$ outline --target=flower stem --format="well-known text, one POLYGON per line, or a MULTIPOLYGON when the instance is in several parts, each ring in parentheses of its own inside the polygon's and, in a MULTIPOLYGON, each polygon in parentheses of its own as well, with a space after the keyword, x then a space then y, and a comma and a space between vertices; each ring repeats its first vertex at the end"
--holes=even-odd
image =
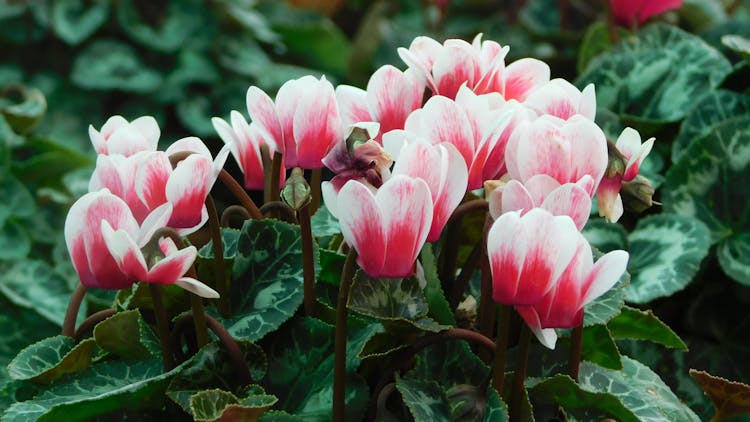
POLYGON ((74 339, 77 344, 81 339, 82 339, 83 335, 89 333, 100 322, 110 317, 116 313, 115 309, 109 308, 97 312, 91 315, 82 322, 79 327, 75 330, 74 339))
POLYGON ((334 375, 333 398, 333 422, 343 422, 345 419, 345 392, 346 358, 347 316, 347 304, 351 283, 355 273, 357 253, 355 249, 351 248, 347 255, 341 277, 337 302, 336 313, 334 354, 334 375))
POLYGON ((169 326, 165 307, 164 306, 161 286, 155 283, 148 283, 149 288, 153 303, 155 317, 157 326, 157 330, 160 341, 161 350, 162 354, 164 371, 167 372, 174 367, 174 357, 172 352, 171 341, 169 326))
POLYGON ((272 160, 270 156, 270 151, 268 145, 265 144, 260 146, 261 160, 264 172, 264 181, 263 202, 264 204, 270 202, 272 181, 272 160))
POLYGON ((316 298, 315 285, 315 270, 314 265, 313 242, 314 242, 312 233, 310 217, 310 204, 308 204, 297 211, 301 230, 303 275, 304 283, 304 304, 306 316, 315 317, 316 298))
MULTIPOLYGON (((242 220, 248 220, 252 218, 248 211, 243 207, 239 205, 231 205, 226 207, 222 213, 220 220, 220 225, 223 227, 233 227, 231 223, 233 214, 238 214, 242 220)), ((261 209, 262 212, 262 206, 261 209)))
POLYGON ((209 229, 212 241, 212 250, 214 257, 213 261, 214 263, 215 285, 216 289, 219 294, 218 309, 220 314, 224 317, 229 317, 230 313, 228 292, 225 272, 224 251, 220 224, 216 207, 211 194, 206 197, 205 203, 208 215, 209 229))
POLYGON ((277 215, 281 216, 282 215, 284 216, 287 222, 297 223, 297 219, 295 215, 295 211, 288 205, 282 201, 272 201, 264 204, 260 209, 265 217, 269 217, 277 215))
POLYGON ((229 190, 233 195, 248 212, 252 217, 254 219, 260 219, 264 218, 257 206, 244 189, 226 170, 222 169, 219 174, 218 178, 229 190))
POLYGON ((481 265, 481 288, 479 310, 479 328, 481 333, 489 338, 493 337, 492 332, 494 324, 495 312, 495 307, 492 298, 492 278, 487 248, 487 241, 488 233, 493 221, 490 215, 487 215, 484 226, 482 243, 483 255, 481 265))
POLYGON ((280 177, 282 169, 282 160, 283 158, 281 153, 275 152, 273 157, 271 169, 270 190, 269 201, 280 201, 280 177))
POLYGON ((472 275, 477 267, 480 263, 483 256, 482 247, 482 242, 478 242, 472 250, 469 256, 464 264, 458 277, 454 283, 453 282, 451 293, 449 299, 449 304, 453 310, 455 309, 461 299, 462 294, 466 290, 472 275))
POLYGON ((228 331, 220 323, 210 316, 206 316, 207 323, 212 332, 216 335, 223 344, 238 372, 239 381, 243 386, 252 384, 253 380, 242 352, 240 349, 238 344, 228 331))
POLYGON ((87 290, 86 286, 81 283, 80 282, 74 291, 71 296, 66 312, 62 328, 62 335, 70 337, 74 337, 75 331, 75 325, 78 312, 87 290))
POLYGON ((500 318, 498 321, 497 330, 496 345, 493 366, 493 386, 501 398, 503 389, 507 351, 509 339, 511 307, 506 305, 500 305, 500 318))
POLYGON ((457 207, 449 219, 447 225, 443 252, 441 254, 441 267, 440 278, 445 291, 448 291, 448 286, 452 286, 456 270, 459 241, 459 237, 461 233, 461 224, 463 217, 467 214, 480 210, 488 210, 488 202, 483 199, 478 199, 466 202, 457 207))
POLYGON ((531 332, 527 325, 524 323, 521 328, 518 350, 518 354, 516 368, 514 372, 513 387, 511 394, 511 400, 509 408, 510 415, 509 422, 517 422, 520 416, 523 397, 525 377, 526 377, 526 366, 527 368, 531 339, 531 332))
POLYGON ((605 4, 606 11, 607 17, 607 27, 610 40, 611 44, 617 44, 619 41, 619 37, 612 7, 609 0, 602 0, 605 4))
POLYGON ((571 339, 571 351, 569 365, 570 376, 577 382, 578 381, 578 377, 583 345, 583 332, 584 328, 582 322, 581 324, 573 329, 571 339))
POLYGON ((311 180, 310 184, 311 190, 311 201, 309 205, 310 209, 309 213, 312 215, 319 209, 321 201, 322 169, 313 169, 311 172, 311 180))

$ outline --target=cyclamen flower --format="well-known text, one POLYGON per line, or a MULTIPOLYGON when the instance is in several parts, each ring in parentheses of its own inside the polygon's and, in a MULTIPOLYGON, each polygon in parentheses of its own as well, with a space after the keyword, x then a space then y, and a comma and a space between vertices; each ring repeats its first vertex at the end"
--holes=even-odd
MULTIPOLYGON (((424 82, 414 75, 415 70, 409 69, 403 72, 392 66, 386 65, 379 68, 371 77, 367 85, 367 91, 352 86, 340 85, 336 87, 335 92, 344 126, 348 126, 360 122, 379 122, 381 134, 396 129, 403 129, 406 119, 411 112, 421 107, 424 91, 424 82)), ((380 135, 373 138, 382 144, 380 135)))
POLYGON ((609 252, 594 263, 591 247, 582 235, 578 233, 575 250, 575 255, 555 284, 554 288, 538 302, 530 306, 519 306, 515 308, 543 345, 554 350, 557 337, 554 328, 573 328, 583 324, 584 310, 585 306, 611 289, 625 272, 629 256, 627 252, 620 250, 609 252))
POLYGON ((521 211, 522 215, 534 208, 539 207, 548 211, 554 215, 566 215, 572 218, 579 231, 584 227, 590 215, 592 202, 588 193, 595 182, 589 175, 585 175, 576 183, 561 184, 551 177, 545 174, 540 174, 532 177, 524 183, 514 180, 502 184, 489 192, 485 183, 485 188, 491 216, 495 219, 506 212, 515 211, 521 211))
POLYGON ((300 167, 304 169, 318 169, 323 167, 322 159, 343 136, 343 128, 333 87, 324 76, 319 80, 311 76, 306 76, 299 79, 288 81, 281 86, 274 101, 264 92, 256 87, 250 87, 247 93, 247 105, 249 116, 268 142, 277 145, 282 151, 286 168, 300 167))
POLYGON ((358 254, 357 263, 368 275, 378 278, 391 278, 406 277, 414 274, 416 259, 429 233, 433 215, 433 208, 429 188, 424 180, 401 175, 393 177, 386 182, 374 194, 366 185, 353 180, 346 183, 339 193, 339 221, 344 239, 358 254))
POLYGON ((94 148, 98 154, 120 154, 125 156, 129 156, 141 151, 156 151, 160 134, 160 130, 156 121, 152 116, 144 116, 129 122, 121 116, 117 115, 109 118, 98 132, 93 126, 89 125, 89 135, 94 148))
POLYGON ((151 253, 148 265, 141 248, 147 245, 156 230, 165 225, 172 211, 172 205, 167 203, 153 211, 140 226, 130 212, 128 205, 120 198, 111 194, 106 188, 99 191, 88 193, 75 202, 67 215, 64 229, 67 247, 82 284, 88 287, 107 289, 118 289, 127 288, 137 281, 165 284, 175 284, 200 296, 210 298, 217 298, 219 294, 196 279, 183 277, 196 258, 197 252, 193 245, 178 251, 172 239, 162 238, 158 240, 158 252, 151 253))
MULTIPOLYGON (((216 131, 225 144, 229 145, 231 152, 244 175, 244 185, 247 190, 263 190, 265 177, 261 152, 262 145, 267 145, 271 159, 280 150, 272 139, 264 138, 256 123, 248 124, 244 117, 237 111, 232 111, 230 115, 231 125, 222 119, 216 117, 212 118, 212 123, 216 131)), ((286 173, 282 167, 280 178, 280 185, 285 184, 286 173)))
POLYGON ((683 0, 609 0, 615 20, 619 23, 626 26, 632 26, 635 24, 642 24, 647 21, 650 17, 661 14, 667 11, 681 8, 683 0))
POLYGON ((653 147, 655 138, 651 138, 641 144, 640 134, 635 130, 629 127, 624 129, 614 145, 610 145, 610 155, 608 169, 596 192, 599 209, 599 215, 614 223, 623 215, 623 206, 622 199, 619 193, 623 182, 630 182, 637 176, 642 163, 653 147))
POLYGON ((549 115, 557 117, 564 120, 568 120, 575 115, 582 115, 590 120, 594 121, 596 110, 596 104, 595 89, 593 84, 587 85, 582 92, 580 91, 568 81, 559 78, 550 81, 539 87, 533 92, 529 96, 524 102, 524 104, 537 112, 540 116, 545 115, 549 115))
POLYGON ((505 162, 510 177, 524 183, 534 176, 540 174, 546 174, 561 184, 577 182, 588 174, 594 181, 587 193, 592 198, 607 167, 608 162, 606 137, 600 128, 592 121, 580 115, 576 115, 565 121, 553 116, 544 115, 531 122, 524 122, 515 130, 508 143, 505 153, 505 162))

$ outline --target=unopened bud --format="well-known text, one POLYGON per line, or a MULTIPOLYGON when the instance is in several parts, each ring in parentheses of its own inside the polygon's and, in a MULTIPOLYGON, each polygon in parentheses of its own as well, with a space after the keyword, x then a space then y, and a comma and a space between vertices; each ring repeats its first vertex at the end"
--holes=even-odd
POLYGON ((287 180, 280 194, 282 200, 293 209, 297 211, 309 204, 311 200, 311 189, 305 178, 301 169, 297 167, 293 169, 291 175, 287 180))
POLYGON ((614 142, 607 140, 608 152, 608 165, 605 173, 605 177, 612 178, 616 177, 618 175, 623 176, 626 170, 628 161, 625 157, 617 148, 614 142))
POLYGON ((648 179, 638 174, 631 182, 622 182, 621 194, 623 205, 632 211, 639 213, 644 211, 652 206, 655 202, 652 200, 655 190, 648 179))

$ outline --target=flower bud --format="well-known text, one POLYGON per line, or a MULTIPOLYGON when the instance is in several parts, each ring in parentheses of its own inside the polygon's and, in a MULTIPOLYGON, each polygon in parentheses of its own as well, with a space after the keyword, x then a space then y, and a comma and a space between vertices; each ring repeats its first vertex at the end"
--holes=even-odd
POLYGON ((623 182, 621 191, 623 203, 628 209, 639 213, 644 211, 656 203, 652 200, 655 190, 648 179, 638 174, 631 182, 623 182))
POLYGON ((293 209, 297 211, 303 208, 309 204, 311 200, 311 188, 304 177, 302 169, 297 167, 292 170, 291 176, 287 180, 280 194, 282 200, 293 209))
POLYGON ((621 178, 625 173, 628 163, 628 159, 619 151, 614 142, 608 139, 607 141, 608 157, 608 165, 604 177, 609 178, 613 178, 619 175, 621 178))

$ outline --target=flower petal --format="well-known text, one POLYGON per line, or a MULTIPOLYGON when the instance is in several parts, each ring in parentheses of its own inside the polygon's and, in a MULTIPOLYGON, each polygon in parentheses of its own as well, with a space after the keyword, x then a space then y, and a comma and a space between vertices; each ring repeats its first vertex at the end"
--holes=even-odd
MULTIPOLYGON (((265 92, 253 86, 248 89, 246 97, 246 101, 248 113, 253 123, 257 124, 260 131, 267 141, 276 145, 278 151, 284 151, 284 134, 276 106, 271 98, 265 92)), ((291 127, 288 135, 291 137, 291 127)))
POLYGON ((339 115, 338 107, 334 93, 333 86, 324 77, 319 81, 315 80, 312 90, 300 99, 294 115, 293 130, 297 151, 297 163, 287 162, 287 167, 298 166, 307 169, 318 169, 323 167, 322 159, 333 147, 339 141, 343 138, 343 129, 339 115))
POLYGON ((388 242, 382 214, 373 194, 365 185, 353 180, 346 183, 339 192, 337 202, 339 223, 341 227, 342 234, 347 243, 357 251, 359 255, 357 261, 360 267, 371 276, 379 277, 383 268, 388 242))
POLYGON ((627 252, 620 250, 616 250, 608 253, 601 257, 594 265, 592 270, 589 274, 585 283, 585 291, 583 294, 583 304, 584 306, 605 293, 614 286, 626 270, 629 257, 627 252))
POLYGON ((591 199, 588 193, 577 184, 567 183, 553 190, 544 200, 540 206, 554 215, 566 215, 572 218, 578 230, 582 230, 586 223, 591 213, 591 199))
POLYGON ((346 127, 359 122, 368 121, 373 120, 368 109, 367 98, 367 91, 348 85, 340 85, 335 88, 335 94, 339 107, 342 125, 346 127))
POLYGON ((542 345, 550 349, 554 350, 556 345, 557 335, 555 330, 550 328, 542 328, 541 325, 538 314, 534 308, 529 306, 519 306, 515 308, 535 336, 542 345))
POLYGON ((197 257, 197 250, 193 245, 188 247, 178 250, 159 261, 149 269, 146 281, 148 282, 162 284, 173 284, 186 273, 197 257))
POLYGON ((201 221, 201 216, 207 194, 206 181, 213 177, 212 160, 198 154, 192 154, 179 163, 172 173, 166 185, 166 199, 173 204, 173 212, 168 224, 174 228, 188 228, 193 227, 201 221))
POLYGON ((147 154, 137 167, 135 178, 135 187, 136 193, 141 202, 145 204, 148 209, 153 209, 167 202, 165 190, 167 182, 172 172, 172 166, 167 154, 160 151, 147 154))
POLYGON ((506 100, 514 99, 521 102, 526 100, 533 90, 550 81, 550 68, 545 62, 531 58, 524 58, 516 61, 507 66, 502 76, 504 80, 504 88, 503 95, 506 100))
POLYGON ((134 282, 138 280, 143 280, 146 278, 147 268, 145 260, 139 248, 134 241, 125 230, 114 230, 107 220, 102 220, 100 226, 101 233, 107 249, 123 274, 134 282))
POLYGON ((220 297, 219 293, 214 290, 201 282, 195 279, 187 277, 183 277, 176 280, 174 284, 198 296, 209 299, 217 299, 220 297))

